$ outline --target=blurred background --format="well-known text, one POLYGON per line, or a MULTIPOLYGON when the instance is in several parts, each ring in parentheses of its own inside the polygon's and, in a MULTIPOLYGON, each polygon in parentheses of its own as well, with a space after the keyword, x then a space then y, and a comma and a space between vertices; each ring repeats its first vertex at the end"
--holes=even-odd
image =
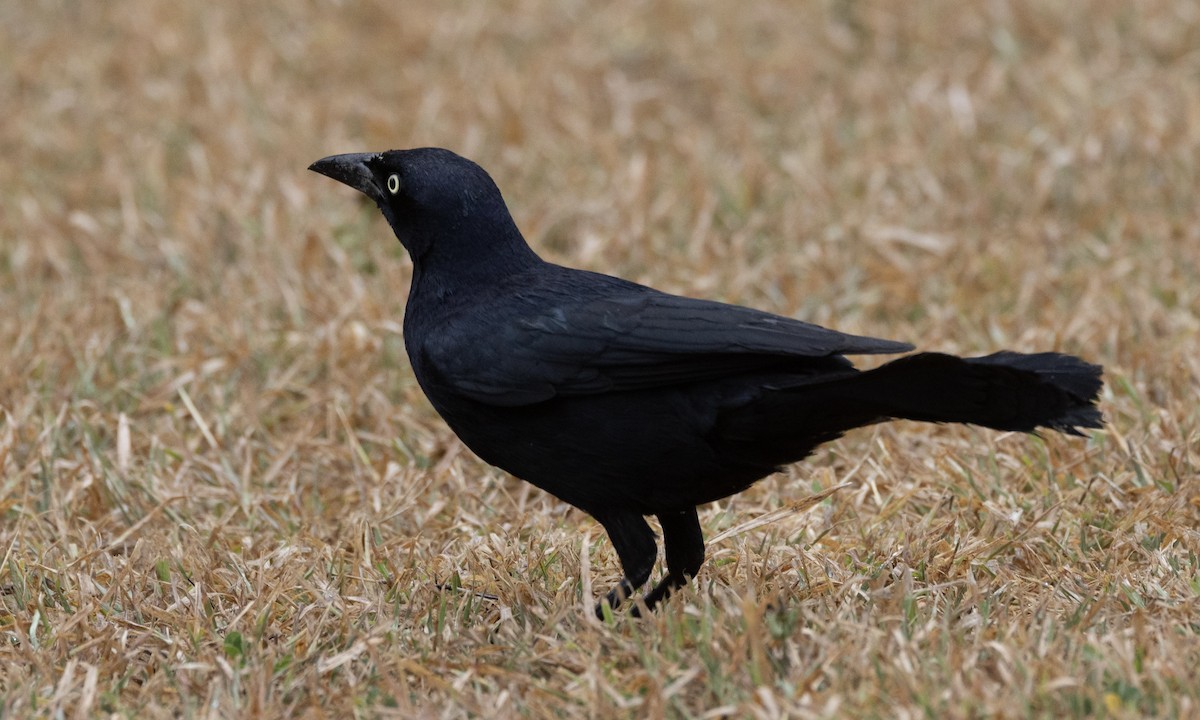
POLYGON ((1196 666, 1198 380, 1200 367, 1200 6, 1190 0, 922 2, 654 0, 401 3, 311 0, 283 4, 26 1, 0 4, 0 513, 0 631, 12 659, 0 673, 1 712, 326 712, 516 713, 527 690, 537 712, 727 713, 737 715, 932 712, 937 715, 1195 711, 1186 668, 1196 666), (493 175, 532 246, 546 258, 689 294, 745 304, 842 329, 972 356, 999 349, 1071 351, 1106 366, 1108 432, 1079 443, 900 425, 862 434, 705 515, 710 535, 844 478, 855 484, 819 516, 718 546, 692 613, 660 621, 689 639, 707 622, 707 647, 639 645, 637 626, 609 633, 580 614, 617 568, 591 521, 473 459, 434 415, 411 378, 400 334, 410 263, 375 209, 351 191, 305 169, 326 154, 441 145, 476 160, 493 175), (891 554, 921 545, 948 564, 926 595, 911 593, 913 557, 891 554), (907 579, 901 593, 862 600, 861 577, 907 579), (941 582, 967 584, 961 628, 942 604, 941 582), (786 594, 796 611, 783 620, 745 594, 786 594), (912 611, 952 639, 896 632, 912 611), (978 602, 1012 609, 985 637, 978 602), (802 559, 823 550, 826 591, 802 559), (1064 576, 1078 579, 1074 594, 1055 589, 1064 576), (483 594, 439 593, 442 582, 483 594), (748 671, 722 665, 744 656, 748 671))
POLYGON ((158 332, 174 351, 189 339, 179 326, 219 317, 225 342, 280 328, 280 315, 304 329, 356 311, 367 325, 400 316, 405 258, 360 200, 304 171, 312 159, 337 152, 437 144, 477 160, 495 176, 532 244, 549 257, 694 293, 729 298, 862 331, 868 323, 920 320, 919 338, 979 347, 1051 331, 1070 347, 1121 351, 1113 323, 1090 323, 1073 311, 1082 299, 1105 303, 1109 319, 1195 306, 1163 288, 1193 285, 1195 234, 1198 10, 1190 3, 988 3, 974 8, 929 1, 902 9, 848 2, 751 3, 736 9, 697 3, 505 3, 394 7, 364 3, 302 3, 283 8, 24 2, 5 8, 3 151, 5 286, 17 309, 18 358, 33 358, 33 343, 110 344, 105 327, 118 318, 124 332, 158 332), (92 330, 70 340, 29 337, 29 328, 69 318, 92 330), (1095 272, 1150 245, 1158 252, 1125 259, 1115 287, 1095 272))

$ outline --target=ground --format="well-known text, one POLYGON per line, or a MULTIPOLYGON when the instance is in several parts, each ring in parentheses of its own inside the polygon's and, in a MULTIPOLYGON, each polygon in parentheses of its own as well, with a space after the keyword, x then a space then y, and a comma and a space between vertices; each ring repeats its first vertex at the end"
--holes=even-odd
POLYGON ((1196 717, 1200 711, 1200 439, 1200 11, 1194 1, 815 2, 576 1, 203 3, 25 1, 0 8, 0 554, 0 717, 1196 717), (448 146, 490 169, 532 245, 546 257, 692 295, 734 301, 834 327, 958 353, 1061 350, 1105 365, 1104 429, 1081 439, 899 423, 856 432, 743 494, 701 509, 710 557, 694 586, 648 620, 596 621, 589 608, 620 572, 609 542, 592 519, 476 460, 436 417, 413 381, 399 334, 411 265, 379 215, 352 191, 304 169, 325 154, 422 145, 448 146))

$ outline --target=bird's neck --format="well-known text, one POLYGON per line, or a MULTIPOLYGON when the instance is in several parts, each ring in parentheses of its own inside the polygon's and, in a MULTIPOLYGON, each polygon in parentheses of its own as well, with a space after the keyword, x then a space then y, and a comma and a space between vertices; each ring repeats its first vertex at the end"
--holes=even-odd
POLYGON ((440 306, 454 305, 491 288, 513 275, 525 272, 545 262, 528 246, 514 223, 500 232, 493 226, 488 233, 476 233, 473 229, 461 228, 467 232, 456 237, 444 237, 435 239, 426 246, 423 252, 413 254, 414 267, 410 301, 435 303, 440 306))

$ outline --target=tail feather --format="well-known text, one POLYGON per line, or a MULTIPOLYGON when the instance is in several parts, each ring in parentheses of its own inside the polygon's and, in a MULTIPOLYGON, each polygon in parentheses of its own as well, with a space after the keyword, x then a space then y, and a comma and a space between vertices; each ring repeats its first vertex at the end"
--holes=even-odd
POLYGON ((1081 435, 1079 428, 1100 428, 1103 419, 1095 403, 1102 385, 1102 368, 1072 356, 1056 353, 1021 354, 1008 350, 977 358, 963 358, 935 353, 923 353, 902 358, 860 376, 862 381, 856 391, 874 393, 889 417, 928 421, 969 423, 1000 430, 1033 432, 1042 427, 1074 435, 1081 435))
POLYGON ((725 455, 747 462, 777 466, 802 459, 821 443, 835 438, 850 429, 892 419, 973 424, 999 430, 1031 432, 1044 428, 1079 436, 1081 428, 1102 428, 1102 417, 1096 403, 1102 384, 1102 368, 1072 356, 1056 353, 1024 354, 1006 351, 978 358, 964 358, 938 353, 921 353, 903 357, 875 369, 821 382, 801 381, 794 385, 777 384, 746 404, 724 411, 712 438, 725 455))
POLYGON ((977 358, 957 358, 939 353, 922 353, 907 356, 859 376, 859 382, 845 388, 853 396, 876 397, 880 411, 889 418, 937 422, 965 422, 1001 430, 1033 432, 1042 427, 1078 436, 1080 427, 1100 427, 1102 420, 1095 402, 1100 389, 1102 368, 1069 355, 1054 353, 1021 354, 1006 351, 977 358))
POLYGON ((1067 394, 1067 401, 1058 423, 1050 422, 1045 426, 1075 435, 1082 435, 1075 427, 1100 428, 1103 424, 1102 416, 1095 403, 1103 385, 1101 366, 1088 363, 1074 356, 1049 352, 1033 354, 1025 354, 1009 351, 1002 351, 984 357, 971 359, 971 363, 1013 368, 1021 371, 1034 373, 1044 384, 1054 387, 1067 394))

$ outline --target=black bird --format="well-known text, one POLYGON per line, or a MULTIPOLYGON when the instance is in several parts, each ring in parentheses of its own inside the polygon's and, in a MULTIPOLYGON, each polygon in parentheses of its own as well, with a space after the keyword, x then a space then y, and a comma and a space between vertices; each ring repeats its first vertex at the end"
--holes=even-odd
POLYGON ((1033 432, 1039 427, 1079 435, 1079 428, 1099 428, 1103 420, 1096 406, 1103 368, 1066 354, 1001 352, 973 359, 928 352, 905 356, 868 372, 856 370, 844 355, 902 353, 914 349, 907 343, 850 335, 745 307, 671 295, 620 278, 546 263, 526 244, 492 178, 479 165, 441 148, 331 156, 309 168, 355 188, 375 201, 414 263, 403 328, 405 343, 416 379, 432 404, 461 440, 483 459, 591 514, 606 529, 622 564, 625 578, 606 597, 614 609, 648 581, 658 556, 656 537, 643 516, 656 515, 663 532, 667 574, 643 599, 649 609, 697 574, 705 555, 696 507, 741 491, 851 429, 891 419, 968 423, 1001 430, 1033 432))

